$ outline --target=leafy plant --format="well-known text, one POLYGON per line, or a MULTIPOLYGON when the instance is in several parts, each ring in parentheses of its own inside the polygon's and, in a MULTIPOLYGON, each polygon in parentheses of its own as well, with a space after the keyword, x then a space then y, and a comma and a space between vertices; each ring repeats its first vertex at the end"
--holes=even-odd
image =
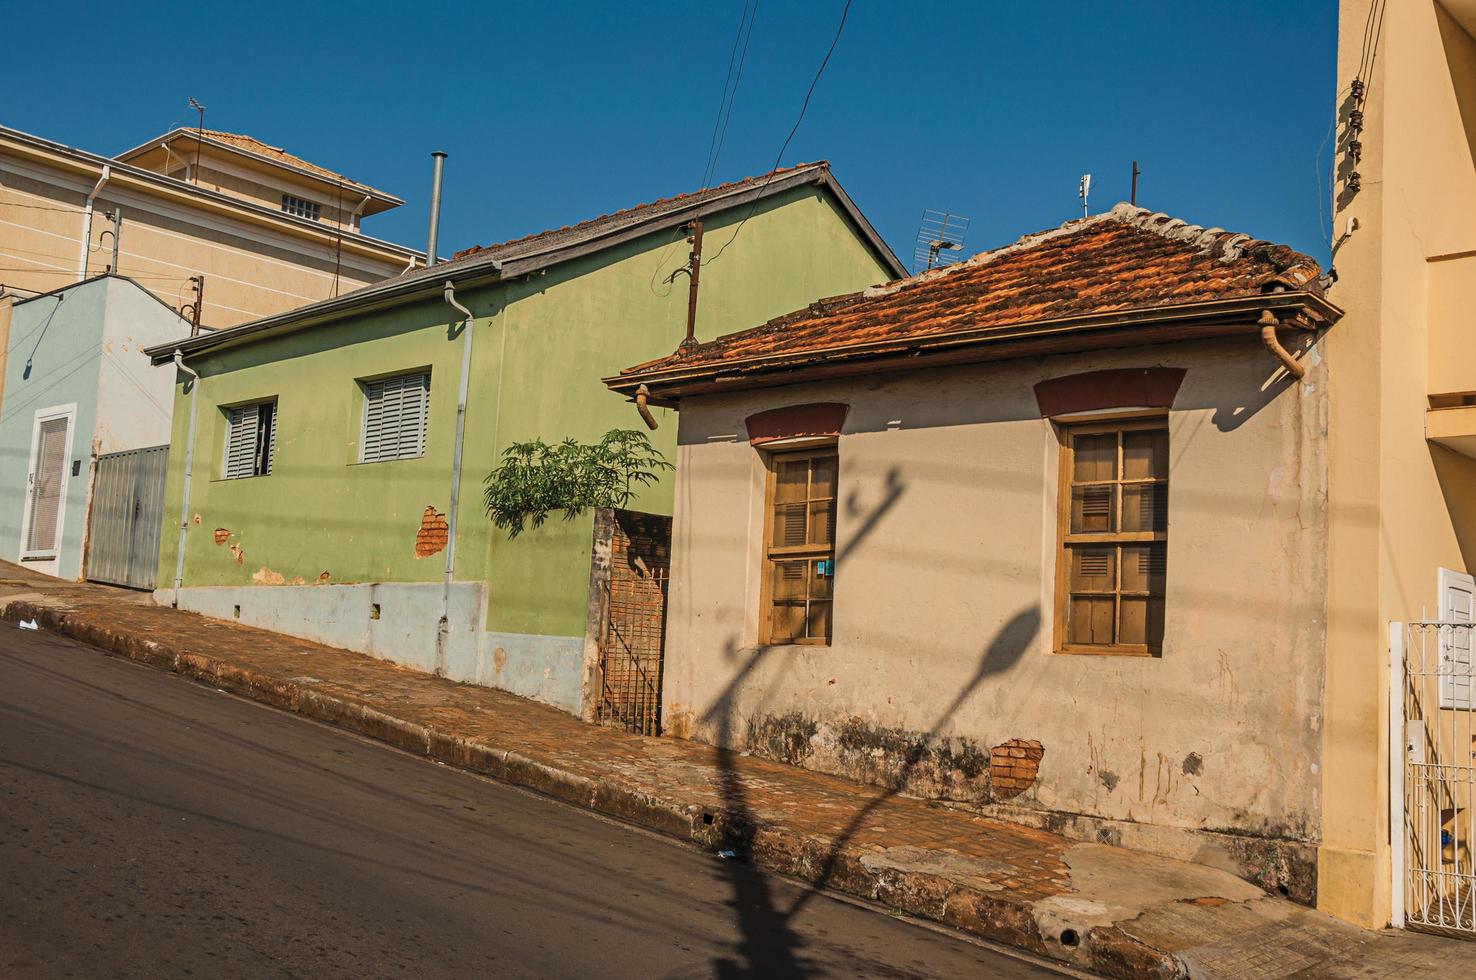
POLYGON ((540 439, 512 444, 502 455, 502 462, 485 478, 484 503, 488 517, 512 539, 528 527, 541 527, 551 512, 562 510, 567 521, 589 508, 626 506, 641 488, 654 484, 663 472, 674 468, 650 443, 645 433, 638 430, 611 430, 596 443, 580 443, 568 438, 551 447, 540 439))

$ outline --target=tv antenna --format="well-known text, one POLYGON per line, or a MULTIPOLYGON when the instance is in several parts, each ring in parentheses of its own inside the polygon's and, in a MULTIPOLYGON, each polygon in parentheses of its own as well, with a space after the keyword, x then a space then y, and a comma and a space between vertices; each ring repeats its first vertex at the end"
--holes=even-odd
POLYGON ((1083 214, 1084 219, 1089 215, 1089 206, 1088 201, 1092 177, 1091 173, 1086 173, 1080 178, 1078 195, 1082 202, 1083 214))
POLYGON ((914 255, 913 274, 954 264, 961 260, 961 254, 970 219, 966 217, 939 210, 925 209, 918 230, 914 255))

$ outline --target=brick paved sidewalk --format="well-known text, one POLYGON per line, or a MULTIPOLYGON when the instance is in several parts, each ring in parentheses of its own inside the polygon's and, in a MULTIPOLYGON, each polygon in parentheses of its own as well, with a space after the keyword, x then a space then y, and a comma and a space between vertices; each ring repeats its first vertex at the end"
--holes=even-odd
MULTIPOLYGON (((1117 977, 1386 977, 1464 973, 1473 945, 1400 931, 1366 932, 1272 896, 1223 871, 1103 845, 1078 843, 1037 830, 976 816, 822 775, 677 739, 641 737, 584 723, 555 709, 494 690, 437 679, 368 657, 162 607, 140 593, 46 579, 0 561, 0 619, 36 619, 42 628, 239 695, 340 726, 440 761, 484 774, 829 888, 860 896, 1075 966, 1117 977)), ((764 930, 782 930, 793 910, 773 908, 769 894, 735 875, 734 913, 764 930)))

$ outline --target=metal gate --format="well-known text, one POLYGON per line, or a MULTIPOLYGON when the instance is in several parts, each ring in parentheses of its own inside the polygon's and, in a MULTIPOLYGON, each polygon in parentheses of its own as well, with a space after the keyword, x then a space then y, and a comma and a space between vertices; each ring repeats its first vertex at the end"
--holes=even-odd
POLYGON ((164 488, 167 473, 168 445, 102 455, 97 458, 88 536, 87 578, 92 581, 143 589, 155 588, 163 519, 164 488))
POLYGON ((661 686, 664 656, 665 620, 670 559, 671 517, 615 509, 609 523, 609 563, 603 626, 600 642, 600 697, 596 715, 601 722, 646 735, 660 734, 661 686))
POLYGON ((1392 861, 1394 874, 1393 923, 1470 938, 1476 936, 1476 729, 1472 729, 1476 705, 1476 678, 1473 674, 1473 622, 1465 621, 1391 623, 1390 720, 1392 861))

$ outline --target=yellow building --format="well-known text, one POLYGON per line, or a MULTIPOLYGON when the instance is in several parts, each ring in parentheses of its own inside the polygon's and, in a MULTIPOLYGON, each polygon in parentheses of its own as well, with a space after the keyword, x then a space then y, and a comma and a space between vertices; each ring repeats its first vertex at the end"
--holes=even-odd
MULTIPOLYGON (((1330 374, 1328 646, 1322 737, 1323 840, 1319 853, 1319 906, 1365 926, 1380 926, 1399 916, 1391 882, 1410 883, 1397 854, 1404 837, 1390 834, 1390 771, 1399 807, 1405 733, 1390 723, 1389 692, 1401 683, 1398 660, 1390 671, 1390 624, 1469 615, 1469 575, 1476 566, 1476 363, 1472 355, 1476 295, 1476 0, 1344 0, 1340 5, 1335 166, 1331 234, 1337 281, 1329 295, 1347 314, 1321 345, 1330 374), (1448 582, 1465 583, 1464 610, 1450 608, 1448 582)), ((1464 750, 1464 793, 1474 799, 1469 741, 1464 750)), ((1472 711, 1445 719, 1468 732, 1472 711)), ((1455 831, 1468 842, 1472 827, 1468 819, 1455 831)), ((1409 854, 1408 867, 1418 867, 1420 855, 1409 854)))
POLYGON ((202 327, 221 328, 291 310, 395 275, 421 260, 421 252, 362 234, 360 219, 402 204, 398 198, 247 136, 178 128, 111 159, 0 126, 0 282, 7 293, 41 294, 110 270, 131 277, 177 309, 191 305, 203 279, 202 327))

